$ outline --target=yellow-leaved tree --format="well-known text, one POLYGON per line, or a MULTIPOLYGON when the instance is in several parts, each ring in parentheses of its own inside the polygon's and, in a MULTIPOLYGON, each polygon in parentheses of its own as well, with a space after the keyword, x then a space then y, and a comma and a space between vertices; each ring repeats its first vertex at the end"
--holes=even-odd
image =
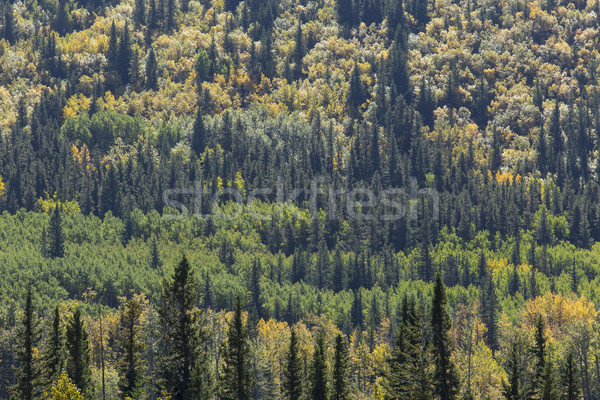
POLYGON ((5 189, 5 185, 3 181, 2 176, 0 176, 0 197, 3 196, 5 189))
POLYGON ((70 379, 67 375, 63 373, 60 377, 56 385, 51 388, 50 393, 46 393, 44 397, 47 400, 84 400, 84 397, 80 390, 77 387, 70 379))

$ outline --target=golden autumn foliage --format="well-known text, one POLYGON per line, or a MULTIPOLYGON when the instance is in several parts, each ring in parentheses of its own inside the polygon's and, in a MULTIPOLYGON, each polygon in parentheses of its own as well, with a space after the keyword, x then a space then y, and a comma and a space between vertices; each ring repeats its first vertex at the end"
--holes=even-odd
POLYGON ((583 297, 566 297, 559 293, 548 292, 543 295, 534 299, 529 300, 522 311, 522 315, 523 323, 529 330, 533 331, 538 317, 540 315, 544 316, 546 323, 546 331, 551 341, 561 339, 569 325, 579 322, 590 324, 596 320, 598 313, 593 303, 583 297))
POLYGON ((64 372, 60 377, 56 385, 51 388, 50 392, 45 394, 44 397, 45 400, 84 400, 84 397, 82 393, 64 372))

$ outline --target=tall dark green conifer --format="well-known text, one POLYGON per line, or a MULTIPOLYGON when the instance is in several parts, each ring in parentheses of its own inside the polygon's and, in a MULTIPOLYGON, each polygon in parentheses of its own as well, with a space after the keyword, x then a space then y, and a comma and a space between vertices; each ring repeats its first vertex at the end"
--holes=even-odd
POLYGON ((349 355, 347 345, 341 334, 337 334, 335 341, 335 348, 333 370, 333 382, 331 390, 331 400, 349 400, 350 396, 349 377, 348 379, 349 369, 349 355))
POLYGON ((203 314, 196 306, 198 298, 198 285, 195 279, 193 270, 185 256, 176 267, 171 279, 165 279, 163 286, 162 301, 157 310, 160 318, 162 351, 159 357, 159 378, 161 382, 161 388, 167 390, 171 395, 173 400, 188 400, 194 395, 204 396, 210 392, 210 386, 211 382, 204 373, 208 361, 205 355, 205 348, 208 338, 203 314))
POLYGON ((48 330, 48 336, 46 340, 46 345, 41 357, 42 367, 42 386, 47 392, 64 371, 65 356, 63 327, 61 325, 61 318, 59 309, 57 306, 53 312, 51 323, 48 330))
POLYGON ((318 336, 316 341, 314 354, 310 369, 310 386, 311 394, 310 398, 313 400, 328 400, 327 371, 327 364, 326 359, 324 337, 322 331, 318 336))
POLYGON ((201 111, 200 106, 198 108, 195 121, 193 127, 192 136, 190 142, 190 147, 198 158, 203 153, 206 147, 207 143, 207 133, 205 128, 204 121, 201 111))
POLYGON ((121 379, 119 383, 119 389, 122 397, 136 400, 142 398, 142 384, 143 380, 142 367, 142 357, 143 343, 141 337, 141 321, 143 309, 139 298, 135 297, 126 301, 120 312, 120 318, 117 336, 120 350, 119 359, 119 370, 121 379))
POLYGON ((573 352, 571 350, 567 355, 564 365, 561 383, 562 389, 562 400, 579 400, 581 392, 579 382, 579 375, 577 370, 577 366, 575 361, 573 352))
POLYGON ((62 223, 62 213, 60 205, 56 205, 50 219, 48 234, 49 238, 48 243, 48 255, 52 258, 60 258, 64 257, 64 237, 62 223))
POLYGON ((297 336, 293 327, 291 329, 289 350, 286 356, 286 362, 284 372, 284 380, 282 386, 283 395, 286 400, 300 400, 302 393, 302 365, 299 353, 299 347, 297 336))
POLYGON ((72 317, 67 324, 66 337, 67 361, 67 372, 69 377, 73 382, 81 391, 86 399, 90 399, 93 397, 92 374, 90 366, 90 347, 88 339, 88 333, 85 327, 81 314, 80 309, 76 309, 72 317))
POLYGON ((227 339, 223 344, 222 352, 224 364, 220 372, 220 398, 224 400, 250 400, 254 382, 250 355, 249 332, 243 320, 241 301, 238 296, 235 305, 233 318, 229 325, 227 339))
POLYGON ((29 286, 26 293, 25 304, 17 335, 16 352, 18 363, 15 374, 17 382, 11 389, 13 395, 12 398, 23 400, 31 400, 39 396, 39 384, 40 373, 39 364, 35 358, 36 348, 38 347, 40 338, 40 332, 34 304, 33 293, 31 286, 29 286))
POLYGON ((293 70, 294 80, 299 80, 302 75, 302 69, 303 65, 302 61, 305 55, 305 48, 303 38, 302 27, 302 23, 298 22, 295 39, 295 46, 293 54, 294 69, 293 70))
POLYGON ((455 367, 451 359, 452 349, 452 344, 448 332, 451 328, 451 321, 447 311, 447 300, 445 291, 445 287, 442 281, 441 275, 437 272, 434 288, 431 313, 431 320, 433 349, 432 349, 435 367, 434 377, 435 391, 435 395, 441 400, 451 400, 456 399, 458 391, 459 382, 455 367))

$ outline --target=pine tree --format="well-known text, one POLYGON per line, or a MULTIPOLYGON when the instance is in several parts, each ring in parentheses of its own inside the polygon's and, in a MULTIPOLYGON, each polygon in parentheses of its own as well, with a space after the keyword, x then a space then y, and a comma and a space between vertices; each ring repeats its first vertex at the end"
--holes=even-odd
POLYGON ((262 274, 261 268, 262 270, 261 264, 259 259, 255 259, 252 267, 251 276, 251 287, 250 289, 252 294, 253 308, 257 320, 264 318, 264 314, 262 305, 262 301, 261 297, 262 295, 260 283, 260 279, 262 274))
POLYGON ((197 55, 195 64, 196 76, 196 82, 198 91, 200 92, 201 86, 203 82, 207 81, 210 77, 211 61, 207 52, 203 49, 199 49, 197 55))
POLYGON ((254 383, 251 366, 249 336, 248 330, 243 320, 241 301, 238 295, 235 305, 233 318, 229 325, 227 339, 223 344, 222 352, 224 364, 220 372, 220 398, 224 400, 250 400, 251 394, 254 383))
POLYGON ((350 81, 350 89, 348 97, 348 103, 350 108, 351 114, 355 117, 359 117, 359 107, 365 102, 365 97, 361 79, 360 78, 360 73, 357 62, 355 62, 354 68, 353 68, 350 81))
POLYGON ((159 356, 159 377, 161 384, 161 388, 169 392, 174 400, 185 400, 190 399, 192 395, 205 395, 209 392, 211 383, 202 372, 206 367, 207 360, 204 354, 208 337, 203 316, 196 306, 198 295, 198 286, 194 276, 194 272, 187 259, 184 255, 181 261, 176 267, 171 279, 165 279, 160 304, 158 309, 161 331, 162 352, 159 356))
POLYGON ((297 337, 294 329, 292 326, 291 330, 289 350, 286 356, 286 363, 284 373, 284 379, 282 387, 284 398, 288 400, 300 400, 302 393, 302 365, 299 353, 299 346, 297 337))
POLYGON ((481 285, 480 290, 481 318, 487 328, 486 343, 494 353, 498 348, 498 342, 497 333, 498 329, 497 325, 498 321, 498 301, 493 277, 490 274, 481 285))
POLYGON ((156 237, 154 237, 151 245, 150 258, 150 268, 155 271, 160 269, 162 267, 162 263, 160 259, 160 255, 157 242, 156 237))
POLYGON ((166 20, 164 26, 165 30, 167 33, 172 31, 176 29, 176 24, 175 17, 177 13, 177 2, 174 0, 167 0, 166 10, 166 20))
POLYGON ((490 169, 494 173, 500 169, 502 162, 501 154, 502 154, 499 136, 495 125, 493 129, 492 152, 491 164, 490 169))
POLYGON ((12 5, 10 2, 6 2, 3 7, 4 15, 3 36, 6 41, 11 45, 15 43, 16 39, 14 22, 14 18, 13 14, 12 5))
POLYGON ((332 387, 331 400, 350 400, 350 392, 348 375, 349 371, 349 355, 347 346, 345 341, 341 334, 337 334, 335 341, 335 347, 333 371, 333 383, 332 387))
POLYGON ((158 86, 158 66, 157 61, 156 54, 152 46, 148 52, 146 60, 145 68, 146 78, 146 88, 149 90, 157 90, 158 86))
POLYGON ((11 389, 14 398, 25 400, 31 400, 38 397, 38 382, 40 375, 39 365, 36 361, 34 356, 39 343, 40 336, 40 332, 34 304, 33 293, 31 286, 29 286, 26 293, 25 306, 23 310, 23 314, 16 338, 16 355, 18 360, 18 364, 15 374, 17 382, 11 389))
POLYGON ((205 128, 204 123, 203 117, 201 113, 200 107, 199 107, 196 114, 196 118, 193 127, 192 136, 190 142, 190 146, 198 158, 203 153, 206 147, 207 143, 207 133, 205 128))
POLYGON ((451 329, 451 320, 446 309, 447 305, 447 300, 445 291, 445 287, 442 281, 441 275, 437 272, 435 283, 432 303, 431 318, 433 350, 433 355, 435 367, 434 379, 435 385, 435 394, 441 400, 452 400, 457 397, 459 381, 454 365, 451 359, 452 346, 448 331, 451 329))
POLYGON ((304 57, 305 53, 305 48, 303 40, 302 26, 300 22, 298 22, 295 38, 295 46, 293 54, 294 69, 293 70, 294 80, 299 80, 302 75, 302 61, 304 57))
POLYGON ((508 376, 508 382, 503 381, 503 388, 502 393, 506 400, 523 400, 523 391, 521 387, 521 379, 522 369, 519 358, 518 346, 516 342, 513 342, 510 353, 507 366, 508 376))
POLYGON ((545 325, 543 317, 539 315, 536 323, 534 335, 534 343, 530 351, 533 357, 534 366, 533 367, 533 374, 531 382, 532 387, 531 388, 532 393, 540 398, 543 398, 544 388, 546 380, 547 358, 546 344, 547 338, 545 335, 545 325))
POLYGON ((144 24, 145 22, 145 11, 146 5, 145 0, 135 0, 135 4, 133 16, 134 21, 136 25, 136 27, 139 31, 140 26, 144 24))
POLYGON ((428 344, 421 326, 421 319, 416 310, 414 300, 404 296, 398 315, 398 325, 394 334, 394 342, 388 362, 389 368, 389 375, 385 377, 385 400, 423 400, 431 398, 431 382, 428 370, 427 349, 428 344))
POLYGON ((562 389, 562 400, 579 400, 581 393, 580 394, 579 376, 573 352, 571 350, 567 355, 567 357, 563 369, 562 379, 561 383, 562 389))
POLYGON ((92 398, 93 394, 92 377, 90 366, 90 347, 88 339, 88 334, 81 315, 80 309, 76 309, 72 317, 67 324, 66 337, 67 361, 67 372, 69 377, 78 388, 79 388, 86 398, 92 398))
POLYGON ((49 227, 48 231, 49 237, 49 242, 48 255, 52 258, 60 258, 64 257, 64 237, 62 225, 62 216, 61 207, 58 205, 56 205, 50 219, 49 227))
POLYGON ((49 389, 59 378, 64 371, 65 356, 63 327, 61 325, 61 319, 58 305, 54 310, 50 326, 48 330, 48 337, 46 341, 46 345, 41 357, 42 367, 42 384, 44 388, 49 389))
POLYGON ((339 246, 334 253, 333 262, 333 290, 337 293, 345 289, 345 274, 344 265, 340 249, 339 250, 339 246))
POLYGON ((129 72, 132 55, 131 40, 128 23, 126 21, 125 27, 120 39, 119 43, 119 47, 117 64, 122 83, 126 85, 130 82, 129 76, 129 72))
POLYGON ((119 55, 118 38, 116 29, 116 25, 114 19, 113 19, 111 27, 108 49, 107 57, 110 67, 115 70, 118 69, 119 55))
POLYGON ((119 370, 121 379, 119 383, 119 388, 122 398, 140 399, 142 395, 142 359, 143 343, 141 339, 141 321, 143 310, 139 297, 134 297, 126 301, 120 312, 120 318, 117 336, 118 338, 120 354, 119 359, 119 370))
POLYGON ((315 346, 315 350, 313 356, 310 369, 310 380, 311 400, 328 400, 327 373, 327 368, 324 338, 322 331, 318 336, 315 346))

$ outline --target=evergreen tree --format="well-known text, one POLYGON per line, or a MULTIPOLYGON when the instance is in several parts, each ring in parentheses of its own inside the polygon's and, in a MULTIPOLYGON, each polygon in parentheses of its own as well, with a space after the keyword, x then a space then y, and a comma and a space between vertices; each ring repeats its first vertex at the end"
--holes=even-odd
POLYGON ((49 234, 49 242, 48 255, 52 258, 60 258, 64 257, 64 237, 62 223, 62 213, 59 205, 56 205, 50 219, 48 234, 49 234))
POLYGON ((31 400, 38 397, 38 382, 40 375, 39 365, 34 358, 40 337, 40 333, 34 304, 32 287, 29 286, 26 293, 25 304, 21 321, 16 338, 16 354, 18 361, 15 374, 17 383, 11 387, 13 398, 17 398, 21 400, 31 400))
POLYGON ((492 351, 496 351, 498 348, 498 342, 497 333, 498 329, 497 325, 498 321, 498 302, 493 276, 488 276, 480 287, 481 318, 487 328, 486 342, 492 351))
POLYGON ((73 382, 81 391, 86 399, 90 399, 93 397, 92 374, 90 367, 90 347, 88 339, 88 334, 82 318, 80 309, 76 309, 72 317, 67 324, 66 337, 67 361, 67 372, 69 377, 73 382))
POLYGON ((207 360, 204 356, 208 335, 205 329, 203 316, 196 306, 198 295, 198 287, 193 270, 185 256, 176 267, 171 279, 164 281, 163 286, 162 301, 158 308, 161 330, 162 353, 159 358, 159 377, 161 381, 161 387, 169 392, 174 400, 187 400, 196 396, 209 394, 210 381, 203 372, 206 367, 207 360))
POLYGON ((579 376, 573 352, 571 350, 567 355, 563 369, 562 379, 561 383, 562 389, 562 395, 561 400, 579 400, 581 393, 580 394, 579 376))
POLYGON ((151 245, 150 256, 150 268, 153 270, 158 270, 162 267, 162 263, 160 259, 160 255, 157 242, 155 237, 154 237, 151 245))
POLYGON ((531 392, 540 399, 544 398, 545 386, 547 379, 547 355, 546 346, 547 338, 545 335, 545 325, 543 317, 539 315, 536 323, 534 335, 534 344, 530 350, 533 357, 533 375, 531 385, 531 392))
POLYGON ((251 364, 250 353, 249 332, 243 320, 241 301, 238 296, 235 305, 233 318, 229 325, 227 339, 223 344, 222 352, 224 364, 220 373, 220 383, 221 387, 220 394, 220 398, 224 400, 250 400, 251 394, 254 383, 251 364))
POLYGON ((15 43, 16 39, 14 20, 12 5, 10 2, 6 2, 3 7, 3 23, 4 21, 3 30, 3 36, 6 41, 11 45, 15 43))
POLYGON ((158 86, 157 87, 158 81, 158 66, 157 61, 156 54, 152 46, 148 52, 146 60, 145 68, 146 76, 146 88, 149 90, 157 90, 158 86))
POLYGON ((310 369, 310 380, 311 400, 328 400, 327 373, 327 368, 324 338, 322 331, 318 336, 315 346, 315 349, 310 369))
POLYGON ((207 143, 207 133, 204 125, 204 121, 203 117, 201 113, 200 106, 198 108, 195 121, 193 127, 192 136, 190 142, 190 146, 198 158, 203 153, 206 147, 207 143))
POLYGON ((196 82, 198 91, 200 91, 202 83, 206 81, 210 78, 211 61, 208 54, 205 50, 201 48, 198 51, 195 64, 196 76, 196 82))
POLYGON ((304 57, 305 53, 305 48, 303 40, 302 26, 300 22, 298 22, 295 38, 295 46, 293 54, 294 69, 293 70, 294 80, 299 80, 302 75, 302 69, 303 65, 302 61, 304 57))
POLYGON ((358 65, 355 61, 355 64, 351 74, 350 85, 350 89, 348 97, 348 102, 350 109, 351 113, 354 117, 358 117, 360 112, 359 108, 364 102, 366 100, 358 66, 358 65))
POLYGON ((145 22, 145 11, 146 5, 145 0, 135 0, 135 5, 133 15, 133 19, 136 25, 136 27, 139 31, 140 26, 144 24, 145 22))
POLYGON ((451 320, 446 309, 447 305, 447 301, 444 284, 439 273, 437 273, 434 288, 431 313, 432 339, 433 347, 433 355, 435 367, 434 379, 435 385, 435 394, 441 400, 451 400, 457 397, 459 381, 454 365, 451 359, 452 346, 448 331, 451 329, 451 320))
POLYGON ((121 379, 119 383, 119 388, 122 398, 130 398, 134 400, 142 398, 142 357, 143 343, 141 339, 141 321, 143 309, 139 298, 135 297, 126 301, 120 312, 120 318, 117 337, 118 339, 120 352, 119 361, 119 370, 121 379))
POLYGON ((294 329, 292 326, 291 330, 289 350, 286 356, 286 363, 284 373, 284 379, 282 387, 284 398, 288 400, 300 400, 302 393, 302 363, 299 354, 299 346, 297 337, 294 329))
POLYGON ((109 64, 112 69, 118 69, 119 58, 118 35, 117 37, 116 25, 114 19, 113 20, 111 26, 110 36, 109 40, 107 57, 109 64))
POLYGON ((510 353, 507 366, 508 376, 508 382, 503 381, 503 388, 502 393, 506 400, 522 400, 524 395, 521 385, 521 380, 522 368, 520 362, 517 342, 513 342, 510 353))
POLYGON ((398 314, 398 324, 394 337, 394 342, 388 362, 389 366, 389 374, 386 378, 385 393, 385 400, 425 400, 431 398, 431 381, 428 370, 429 366, 427 348, 428 344, 421 326, 421 319, 415 307, 414 301, 405 296, 398 314))
POLYGON ((121 82, 126 85, 130 82, 129 75, 130 66, 132 55, 131 40, 128 23, 126 22, 124 29, 119 42, 119 49, 118 54, 117 67, 119 74, 121 78, 121 82))
POLYGON ((46 345, 41 357, 42 367, 42 384, 44 388, 49 389, 59 378, 64 371, 65 356, 64 347, 64 334, 60 316, 59 307, 57 306, 54 310, 50 326, 48 330, 48 337, 46 340, 46 345))
POLYGON ((341 334, 337 334, 335 341, 335 347, 333 371, 333 379, 332 392, 330 398, 332 400, 350 400, 350 392, 348 376, 349 372, 349 355, 346 343, 341 334))
POLYGON ((261 268, 261 264, 259 259, 255 259, 253 263, 251 274, 251 289, 253 305, 253 310, 258 321, 259 320, 265 317, 264 315, 261 296, 262 296, 260 282, 260 278, 262 274, 261 268))
POLYGON ((167 33, 171 32, 176 29, 176 24, 175 17, 177 13, 177 4, 176 0, 167 0, 166 11, 165 9, 166 15, 166 19, 164 25, 165 30, 167 33))

